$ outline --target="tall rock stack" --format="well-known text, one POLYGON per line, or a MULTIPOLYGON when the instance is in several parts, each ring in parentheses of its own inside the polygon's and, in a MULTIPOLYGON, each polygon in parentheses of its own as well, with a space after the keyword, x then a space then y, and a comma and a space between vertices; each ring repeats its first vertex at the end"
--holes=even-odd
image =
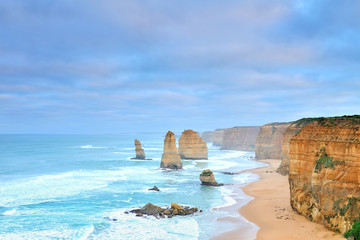
POLYGON ((224 129, 217 129, 214 131, 213 138, 213 145, 216 146, 222 146, 223 143, 224 129))
POLYGON ((194 131, 190 129, 189 130, 185 130, 182 134, 179 140, 179 153, 181 158, 184 159, 208 159, 208 149, 206 144, 204 140, 194 131))
POLYGON ((164 142, 164 147, 163 154, 161 159, 161 163, 160 167, 163 168, 177 169, 181 169, 182 168, 182 164, 181 159, 176 146, 176 139, 174 134, 170 131, 167 132, 164 142))
POLYGON ((135 151, 136 155, 135 159, 145 159, 145 155, 144 150, 141 146, 141 144, 139 140, 135 139, 135 151))

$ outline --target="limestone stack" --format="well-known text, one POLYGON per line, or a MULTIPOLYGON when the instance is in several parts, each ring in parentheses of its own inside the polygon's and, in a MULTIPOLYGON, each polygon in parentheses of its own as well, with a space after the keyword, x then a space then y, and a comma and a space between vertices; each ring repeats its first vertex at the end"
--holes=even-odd
POLYGON ((181 169, 182 168, 182 164, 181 159, 176 146, 176 139, 174 134, 170 131, 167 132, 164 142, 164 147, 163 154, 161 159, 161 163, 160 167, 163 168, 177 169, 181 169))
POLYGON ((185 130, 182 134, 179 139, 179 153, 181 158, 184 159, 208 159, 208 150, 207 145, 203 139, 194 131, 190 129, 189 130, 185 130))
POLYGON ((290 139, 289 152, 290 163, 289 168, 290 200, 292 208, 312 221, 324 224, 328 228, 343 233, 349 229, 352 225, 360 216, 360 116, 343 116, 345 117, 325 118, 321 118, 303 127, 300 132, 290 139))
POLYGON ((145 159, 145 154, 144 150, 141 146, 141 144, 139 140, 135 139, 135 151, 136 155, 135 159, 145 159))
POLYGON ((270 123, 260 127, 260 130, 256 140, 255 153, 256 159, 282 159, 282 144, 281 146, 283 134, 287 128, 291 123, 270 123))
POLYGON ((204 170, 200 175, 200 180, 202 183, 202 185, 213 186, 219 186, 222 184, 217 183, 217 181, 215 179, 214 175, 212 171, 208 169, 204 170))

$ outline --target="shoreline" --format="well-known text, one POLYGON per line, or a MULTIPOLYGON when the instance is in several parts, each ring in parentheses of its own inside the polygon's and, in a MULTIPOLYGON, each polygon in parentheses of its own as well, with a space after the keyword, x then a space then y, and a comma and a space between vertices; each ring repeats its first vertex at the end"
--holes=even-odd
MULTIPOLYGON (((341 240, 346 239, 341 235, 326 229, 323 225, 313 222, 298 214, 291 208, 289 198, 289 189, 288 176, 282 176, 275 171, 280 164, 281 160, 272 159, 260 160, 269 165, 248 171, 255 174, 259 177, 258 181, 253 182, 241 188, 245 194, 253 198, 255 198, 235 211, 249 221, 257 225, 259 229, 255 235, 257 240, 275 240, 284 239, 301 240, 305 239, 310 240, 328 239, 341 240)), ((240 226, 236 229, 211 238, 215 240, 237 240, 249 240, 249 235, 244 233, 244 226, 240 226)), ((221 219, 218 221, 231 221, 230 217, 229 219, 221 219)))

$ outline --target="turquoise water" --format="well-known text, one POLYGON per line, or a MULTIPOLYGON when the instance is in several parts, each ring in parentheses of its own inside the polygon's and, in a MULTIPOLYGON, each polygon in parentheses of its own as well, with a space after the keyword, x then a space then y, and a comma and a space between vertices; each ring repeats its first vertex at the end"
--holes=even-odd
POLYGON ((215 188, 200 185, 199 176, 202 170, 209 168, 214 171, 217 181, 227 184, 242 184, 255 180, 257 177, 247 172, 237 175, 227 175, 222 172, 228 171, 235 172, 261 166, 261 163, 252 160, 254 152, 222 151, 209 145, 209 160, 183 160, 183 170, 175 171, 159 169, 164 137, 164 133, 143 133, 141 134, 105 135, 0 135, 0 239, 203 239, 207 239, 223 231, 230 230, 233 226, 215 220, 230 214, 220 209, 235 203, 231 197, 233 185, 215 188), (204 211, 191 216, 184 216, 158 220, 153 217, 140 218, 123 212, 135 207, 140 207, 150 202, 160 206, 169 205, 173 202, 198 207, 204 211), (131 160, 134 155, 134 138, 141 140, 147 159, 152 157, 153 161, 131 160), (161 192, 147 191, 155 185, 160 188, 161 192), (117 219, 109 222, 108 218, 117 219))

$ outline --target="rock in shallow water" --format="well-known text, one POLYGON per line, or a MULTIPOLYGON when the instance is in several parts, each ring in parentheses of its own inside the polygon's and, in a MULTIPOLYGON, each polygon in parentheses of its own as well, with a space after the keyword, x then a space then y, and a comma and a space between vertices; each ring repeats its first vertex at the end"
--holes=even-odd
POLYGON ((198 212, 198 208, 191 208, 187 206, 182 206, 178 204, 174 203, 171 203, 171 207, 169 208, 162 208, 158 206, 148 203, 143 207, 139 209, 135 209, 128 211, 137 215, 135 216, 151 215, 157 217, 164 218, 166 214, 166 216, 170 218, 176 215, 189 215, 198 212))
POLYGON ((161 163, 160 167, 163 168, 177 169, 181 169, 182 167, 182 162, 176 146, 176 139, 174 134, 170 131, 168 131, 164 141, 164 147, 163 154, 161 159, 161 163))
POLYGON ((151 191, 160 191, 160 189, 156 186, 155 185, 154 187, 147 190, 151 191))
POLYGON ((212 171, 208 169, 204 170, 200 175, 200 179, 202 183, 202 185, 213 186, 221 186, 222 184, 217 183, 215 179, 214 175, 212 171))

